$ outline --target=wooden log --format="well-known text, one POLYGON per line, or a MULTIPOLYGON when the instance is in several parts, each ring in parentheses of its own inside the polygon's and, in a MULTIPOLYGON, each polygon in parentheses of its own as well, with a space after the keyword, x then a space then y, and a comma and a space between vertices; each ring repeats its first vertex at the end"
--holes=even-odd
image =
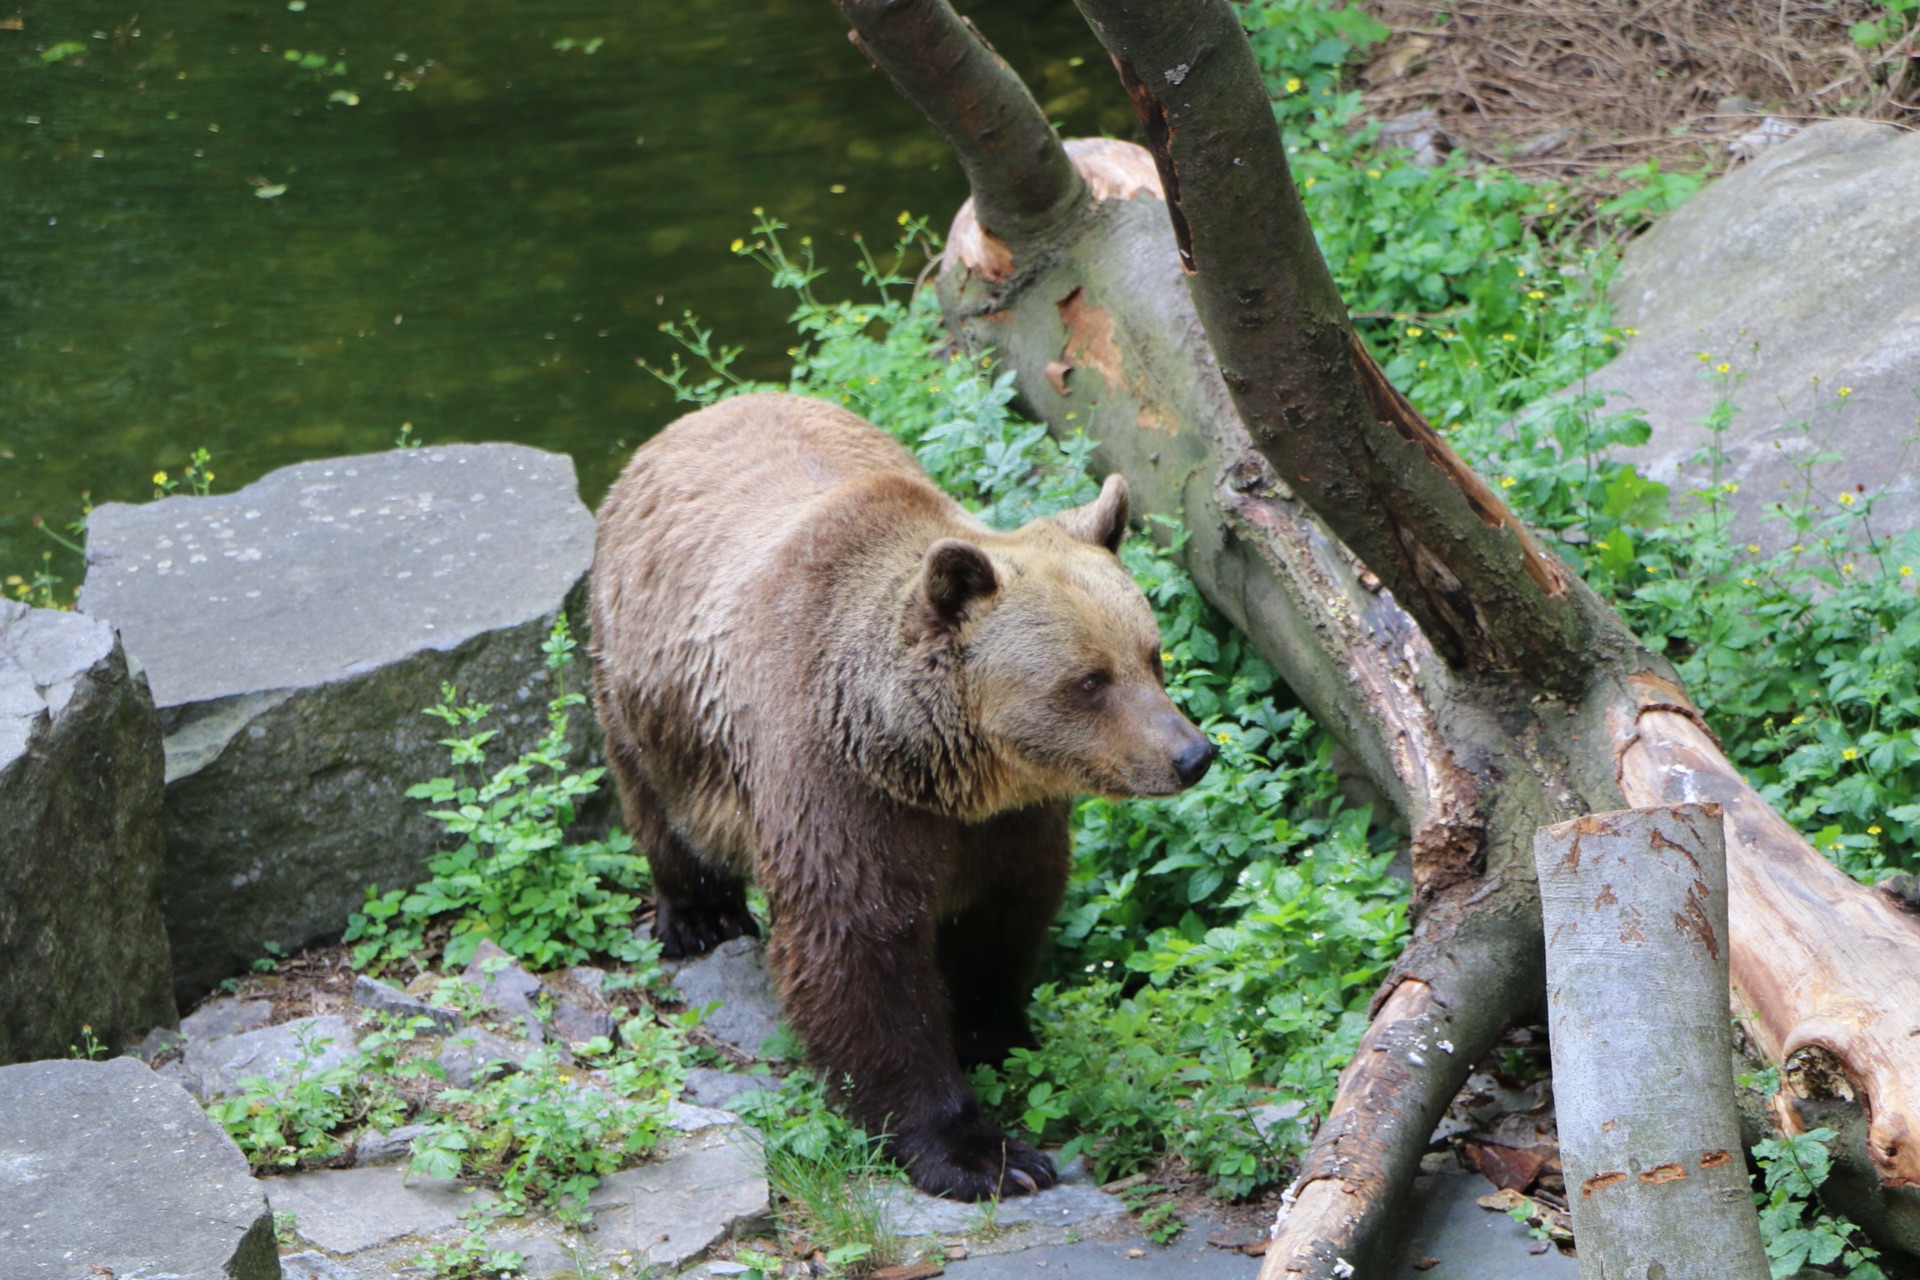
POLYGON ((1748 1180, 1734 1096, 1728 974, 1727 873, 1719 805, 1692 804, 1595 814, 1541 829, 1534 841, 1547 951, 1547 988, 1559 1139, 1583 1280, 1659 1275, 1669 1280, 1766 1280, 1768 1267, 1748 1180))

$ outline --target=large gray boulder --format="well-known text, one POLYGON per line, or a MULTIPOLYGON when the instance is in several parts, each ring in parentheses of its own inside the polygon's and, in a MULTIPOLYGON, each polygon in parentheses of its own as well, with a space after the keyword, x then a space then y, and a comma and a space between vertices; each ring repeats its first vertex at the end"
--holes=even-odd
MULTIPOLYGON (((552 689, 539 649, 557 614, 577 605, 592 551, 593 519, 580 503, 571 459, 512 444, 406 450, 288 466, 231 495, 100 506, 89 516, 88 569, 79 608, 118 626, 131 659, 147 673, 166 733, 167 898, 177 994, 183 1003, 244 968, 270 943, 292 950, 342 929, 370 886, 403 887, 419 882, 442 834, 405 788, 448 771, 444 723, 421 714, 451 681, 464 699, 492 704, 499 764, 540 738, 552 689)), ((592 715, 581 707, 571 729, 584 755, 592 715)))
POLYGON ((160 726, 144 681, 132 676, 112 628, 94 619, 0 600, 0 958, 0 1063, 63 1055, 82 1040, 82 1027, 113 1048, 175 1019, 162 914, 161 761, 160 726))
POLYGON ((1709 438, 1699 424, 1724 393, 1715 371, 1722 361, 1745 377, 1733 400, 1740 409, 1725 440, 1739 535, 1775 548, 1794 539, 1776 522, 1759 519, 1761 508, 1796 496, 1803 487, 1798 468, 1829 451, 1839 460, 1811 464, 1811 479, 1830 500, 1843 491, 1885 491, 1875 511, 1874 532, 1895 535, 1920 525, 1920 449, 1907 453, 1920 419, 1920 135, 1860 120, 1817 124, 1711 185, 1629 247, 1613 293, 1618 324, 1639 330, 1616 360, 1592 376, 1590 386, 1613 394, 1608 407, 1640 406, 1654 429, 1650 443, 1625 454, 1652 477, 1685 489, 1705 485, 1706 471, 1691 460, 1709 438))
POLYGON ((79 1280, 89 1276, 166 1277, 170 1280, 281 1280, 272 1214, 239 1149, 184 1091, 130 1058, 102 1062, 54 1061, 0 1068, 0 1275, 9 1280, 79 1280))

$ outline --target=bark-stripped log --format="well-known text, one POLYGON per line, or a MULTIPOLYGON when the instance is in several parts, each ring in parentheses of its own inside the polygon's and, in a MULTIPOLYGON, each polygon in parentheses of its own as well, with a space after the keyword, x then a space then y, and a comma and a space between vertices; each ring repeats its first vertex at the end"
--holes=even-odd
MULTIPOLYGON (((1316 513, 1309 500, 1328 488, 1285 483, 1249 433, 1208 340, 1221 341, 1195 307, 1154 162, 1138 147, 1096 140, 1065 146, 1088 194, 1080 211, 1054 211, 1049 230, 983 231, 971 201, 956 215, 938 287, 957 340, 1012 367, 1027 410, 1062 434, 1084 429, 1101 443, 1100 463, 1128 474, 1139 510, 1176 514, 1191 533, 1185 562, 1204 592, 1268 657, 1310 710, 1346 744, 1413 829, 1415 936, 1375 1002, 1377 1024, 1346 1074, 1269 1248, 1263 1278, 1366 1273, 1437 1116, 1504 1021, 1531 1008, 1540 996, 1540 922, 1530 843, 1537 827, 1586 813, 1664 801, 1625 794, 1642 767, 1655 778, 1689 758, 1683 734, 1657 732, 1660 711, 1699 727, 1670 670, 1575 580, 1556 593, 1531 564, 1519 526, 1490 489, 1431 447, 1432 431, 1349 344, 1339 360, 1363 402, 1367 502, 1316 513), (1451 668, 1378 577, 1328 527, 1336 521, 1371 523, 1373 540, 1420 548, 1412 593, 1461 657, 1451 668), (1402 1041, 1422 1031, 1451 1041, 1454 1052, 1407 1054, 1402 1041), (1442 584, 1444 610, 1421 582, 1442 584)), ((1823 1041, 1845 1063, 1859 1027, 1864 1062, 1884 1039, 1890 1070, 1861 1079, 1861 1091, 1891 1143, 1882 1176, 1905 1179, 1910 1118, 1920 1113, 1920 1037, 1894 1045, 1914 1002, 1889 997, 1920 990, 1920 921, 1887 918, 1859 900, 1875 896, 1841 877, 1803 911, 1815 971, 1848 962, 1817 916, 1843 901, 1844 926, 1878 937, 1880 998, 1840 1018, 1841 1032, 1823 1041)), ((1736 887, 1732 953, 1779 980, 1747 982, 1777 1004, 1767 1025, 1820 1026, 1844 980, 1810 982, 1773 962, 1772 920, 1745 913, 1736 887)), ((892 63, 864 25, 886 7, 877 0, 842 0, 866 48, 965 158, 980 147, 942 104, 947 82, 892 63)), ((1188 230, 1217 221, 1182 190, 1188 230)), ((1217 59, 1192 61, 1182 83, 1222 73, 1217 59)), ((1279 311, 1259 329, 1271 338, 1290 323, 1279 311)), ((1205 139, 1206 121, 1187 119, 1183 131, 1205 139)), ((983 208, 1009 196, 975 189, 983 208)), ((1700 733, 1720 768, 1738 777, 1700 733)), ((1269 173, 1269 190, 1291 189, 1269 173)))
POLYGON ((1547 944, 1547 984, 1559 1142, 1583 1280, 1660 1275, 1672 1280, 1767 1280, 1768 1266, 1747 1176, 1733 1091, 1727 943, 1727 879, 1721 808, 1710 804, 1630 810, 1589 816, 1540 830, 1534 844, 1547 944))

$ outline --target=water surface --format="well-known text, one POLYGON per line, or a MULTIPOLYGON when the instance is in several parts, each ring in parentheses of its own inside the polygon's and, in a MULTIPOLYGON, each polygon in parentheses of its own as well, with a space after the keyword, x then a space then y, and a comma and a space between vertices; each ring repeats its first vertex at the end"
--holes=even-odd
MULTIPOLYGON (((473 0, 407 6, 384 0, 167 0, 140 6, 85 0, 0 0, 0 84, 0 576, 19 571, 49 545, 29 521, 72 519, 82 499, 146 499, 156 470, 178 474, 191 449, 207 447, 222 491, 293 460, 389 447, 405 422, 426 442, 509 439, 573 454, 592 502, 636 443, 675 414, 668 392, 634 361, 664 362, 670 347, 657 326, 690 308, 747 352, 738 367, 756 377, 784 376, 788 301, 727 247, 761 205, 815 240, 835 273, 818 288, 831 297, 856 290, 850 233, 888 242, 903 208, 945 221, 966 190, 942 143, 853 48, 829 0, 563 0, 535 5, 473 0)), ((1069 4, 995 1, 969 11, 1070 133, 1126 132, 1131 117, 1103 56, 1069 4)), ((61 559, 70 589, 79 564, 61 559)))

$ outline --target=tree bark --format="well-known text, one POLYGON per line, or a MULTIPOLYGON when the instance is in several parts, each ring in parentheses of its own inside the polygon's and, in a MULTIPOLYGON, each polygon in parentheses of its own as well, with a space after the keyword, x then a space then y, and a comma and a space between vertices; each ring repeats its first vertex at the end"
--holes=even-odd
MULTIPOLYGON (((1542 992, 1542 935, 1531 844, 1538 827, 1594 812, 1694 798, 1729 804, 1734 982, 1768 1031, 1769 1053, 1817 1042, 1843 1064, 1860 1059, 1860 1094, 1875 1120, 1875 1166, 1888 1184, 1915 1182, 1920 1166, 1910 1118, 1920 1115, 1920 1041, 1895 993, 1920 990, 1920 924, 1841 876, 1777 819, 1742 828, 1738 774, 1717 750, 1665 661, 1641 647, 1610 610, 1557 563, 1545 568, 1521 525, 1388 384, 1340 319, 1340 346, 1326 336, 1328 303, 1311 280, 1267 279, 1235 265, 1233 233, 1244 231, 1266 271, 1286 234, 1263 229, 1263 205, 1243 200, 1230 172, 1218 181, 1232 199, 1212 200, 1210 175, 1251 154, 1281 157, 1262 185, 1269 203, 1297 205, 1278 144, 1253 154, 1249 83, 1275 133, 1250 57, 1221 50, 1238 31, 1192 11, 1226 6, 1209 0, 1175 14, 1194 52, 1154 54, 1123 44, 1136 81, 1189 89, 1168 110, 1172 167, 1138 147, 1103 139, 1064 144, 1085 193, 1078 208, 1055 208, 1043 230, 975 215, 1011 197, 981 190, 955 215, 938 287, 955 339, 1013 369, 1025 409, 1063 435, 1083 429, 1100 443, 1099 462, 1128 474, 1138 510, 1176 515, 1190 532, 1185 563, 1204 593, 1255 642, 1309 709, 1353 754, 1412 830, 1414 931, 1277 1224, 1262 1279, 1368 1273, 1387 1249, 1386 1228, 1442 1110, 1506 1023, 1534 1009, 1542 992), (1239 360, 1238 289, 1261 288, 1257 341, 1292 345, 1289 359, 1239 360), (1161 184, 1168 171, 1182 183, 1173 218, 1161 184), (1240 79, 1238 91, 1200 94, 1206 80, 1240 79), (1216 96, 1239 114, 1220 122, 1207 113, 1216 96), (1800 940, 1783 954, 1773 936, 1787 926, 1800 940), (1874 967, 1861 979, 1846 971, 1863 954, 1874 967), (1348 548, 1377 547, 1378 564, 1348 548)), ((842 0, 867 49, 922 108, 946 91, 941 80, 892 63, 864 25, 882 5, 842 0)))
POLYGON ((1583 1280, 1661 1275, 1673 1280, 1765 1280, 1769 1271, 1746 1171, 1734 1098, 1727 951, 1727 877, 1721 808, 1708 803, 1600 814, 1541 829, 1534 843, 1547 945, 1547 985, 1558 1135, 1583 1280))

